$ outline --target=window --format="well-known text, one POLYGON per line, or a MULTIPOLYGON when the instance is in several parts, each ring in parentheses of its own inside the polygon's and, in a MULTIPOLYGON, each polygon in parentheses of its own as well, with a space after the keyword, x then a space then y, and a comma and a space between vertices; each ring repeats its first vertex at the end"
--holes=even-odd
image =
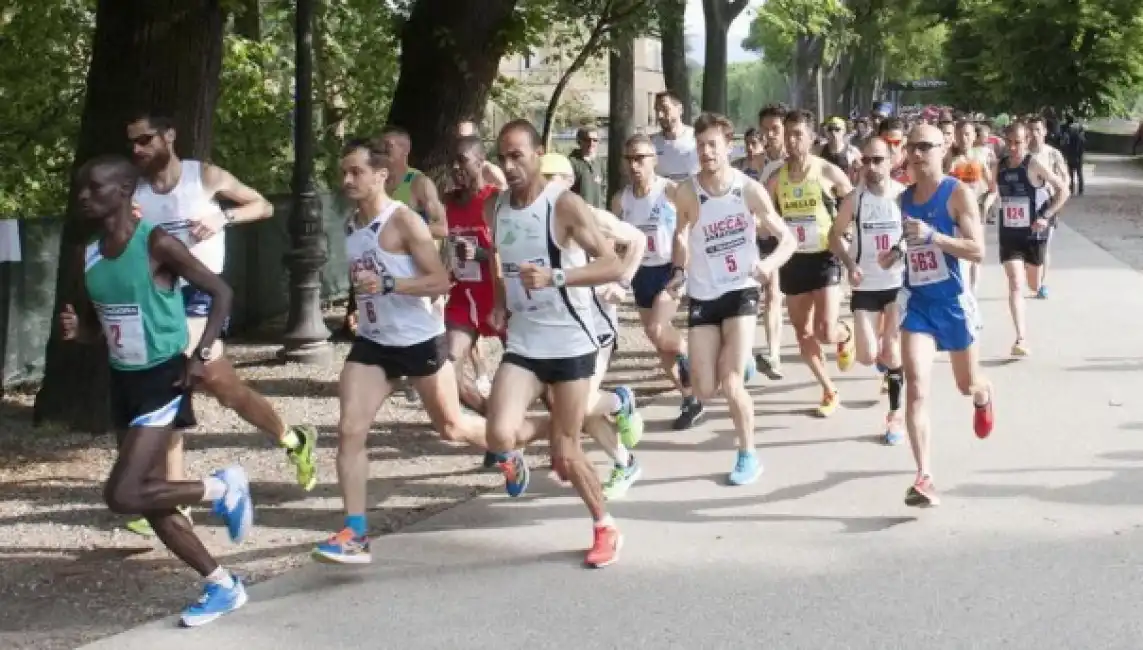
POLYGON ((657 39, 649 38, 644 40, 645 67, 649 70, 654 71, 661 71, 661 42, 657 39))

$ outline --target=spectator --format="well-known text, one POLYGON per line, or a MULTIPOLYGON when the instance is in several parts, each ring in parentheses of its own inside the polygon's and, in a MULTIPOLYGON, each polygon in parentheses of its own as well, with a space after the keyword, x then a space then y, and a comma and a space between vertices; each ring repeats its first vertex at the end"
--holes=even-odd
POLYGON ((1083 160, 1086 149, 1086 135, 1082 126, 1076 122, 1073 115, 1067 114, 1060 132, 1060 151, 1064 155, 1069 171, 1069 184, 1071 191, 1074 195, 1082 195, 1084 191, 1083 160))
POLYGON ((570 189, 595 208, 604 208, 602 185, 602 174, 597 154, 600 138, 598 130, 593 127, 580 127, 576 134, 577 148, 573 150, 568 157, 571 161, 574 173, 574 183, 570 189))

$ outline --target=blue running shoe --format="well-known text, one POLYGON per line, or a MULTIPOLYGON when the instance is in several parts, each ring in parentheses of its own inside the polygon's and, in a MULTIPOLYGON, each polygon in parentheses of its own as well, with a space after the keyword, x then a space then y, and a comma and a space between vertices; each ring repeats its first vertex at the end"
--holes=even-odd
POLYGON ((886 417, 885 432, 883 438, 884 444, 890 446, 900 445, 905 440, 905 435, 903 430, 904 426, 902 418, 898 415, 891 413, 886 417))
POLYGON ((737 454, 736 462, 733 470, 730 474, 728 480, 731 485, 740 486, 750 484, 757 480, 763 471, 763 467, 754 450, 739 450, 737 454))
POLYGON ((213 514, 221 518, 226 524, 229 536, 232 542, 237 543, 243 542, 253 526, 253 505, 249 489, 249 482, 246 474, 242 467, 237 465, 217 472, 212 476, 221 480, 226 486, 226 491, 222 498, 216 500, 213 505, 213 514))
POLYGON ((618 397, 621 404, 619 414, 630 416, 634 414, 635 410, 635 405, 633 392, 628 386, 617 386, 612 392, 618 397))
POLYGON ((351 529, 347 527, 314 548, 311 557, 320 562, 338 564, 367 564, 371 562, 370 539, 366 536, 359 536, 351 529))
POLYGON ((1042 284, 1038 290, 1036 296, 1039 299, 1048 299, 1048 288, 1042 284))
POLYGON ((877 362, 875 367, 879 374, 884 374, 889 370, 886 366, 880 362, 877 362))
POLYGON ((752 355, 748 357, 744 371, 744 382, 749 383, 754 379, 757 373, 757 366, 754 358, 752 355))
POLYGON ((506 493, 511 497, 519 497, 526 491, 530 480, 530 471, 521 451, 513 451, 500 456, 498 465, 505 478, 506 493))
POLYGON ((226 614, 230 613, 244 606, 248 599, 247 594, 241 581, 232 575, 235 586, 228 588, 212 583, 206 584, 200 599, 183 610, 180 619, 181 627, 195 627, 207 624, 226 614))

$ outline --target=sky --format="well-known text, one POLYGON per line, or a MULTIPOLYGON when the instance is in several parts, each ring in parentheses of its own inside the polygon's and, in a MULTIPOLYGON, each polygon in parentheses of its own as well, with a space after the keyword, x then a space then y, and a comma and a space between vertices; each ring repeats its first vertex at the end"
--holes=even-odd
MULTIPOLYGON (((741 42, 746 36, 754 16, 753 8, 763 5, 763 0, 750 0, 748 8, 741 13, 732 24, 729 31, 728 46, 728 61, 732 63, 757 59, 758 55, 746 51, 741 48, 741 42)), ((688 0, 685 17, 686 31, 692 50, 690 57, 701 64, 704 59, 705 38, 704 32, 702 0, 688 0)))

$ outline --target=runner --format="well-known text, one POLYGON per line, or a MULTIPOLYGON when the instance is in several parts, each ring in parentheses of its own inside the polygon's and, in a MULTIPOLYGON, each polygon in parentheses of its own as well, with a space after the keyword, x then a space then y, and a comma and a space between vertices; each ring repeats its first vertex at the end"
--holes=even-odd
POLYGON ((434 239, 444 239, 448 234, 445 209, 439 198, 435 185, 430 178, 417 169, 410 167, 408 158, 411 152, 411 138, 408 131, 398 126, 390 125, 384 128, 381 134, 381 140, 386 149, 386 158, 389 162, 388 178, 385 190, 389 197, 404 204, 422 217, 429 226, 434 239))
POLYGON ((891 164, 891 179, 906 185, 910 184, 907 156, 904 148, 905 138, 905 125, 899 118, 889 118, 880 123, 879 136, 889 145, 891 164))
MULTIPOLYGON (((988 214, 996 197, 990 188, 993 186, 992 171, 995 161, 990 148, 975 145, 975 129, 972 123, 966 120, 962 120, 955 125, 953 145, 947 150, 945 166, 948 174, 965 184, 977 198, 979 214, 984 215, 988 214)), ((976 296, 981 266, 976 263, 968 262, 971 293, 976 296)), ((982 325, 978 318, 977 326, 982 325)))
POLYGON ((671 91, 662 91, 655 96, 655 107, 656 115, 661 131, 652 135, 651 139, 656 151, 657 161, 656 173, 673 181, 683 181, 698 171, 699 165, 693 128, 682 123, 682 103, 671 91))
MULTIPOLYGON (((619 386, 612 390, 603 390, 601 386, 618 345, 618 320, 617 305, 623 301, 643 258, 647 237, 639 230, 621 221, 608 211, 595 208, 596 225, 620 258, 623 268, 622 276, 618 281, 593 288, 592 312, 599 348, 594 371, 590 381, 589 396, 583 428, 603 449, 611 459, 613 466, 608 479, 603 485, 603 494, 607 500, 621 499, 642 474, 641 466, 629 450, 635 447, 641 439, 644 426, 642 418, 634 409, 634 393, 628 386, 619 386)), ((542 155, 540 171, 546 180, 564 184, 570 190, 576 179, 573 163, 566 157, 556 152, 542 155)))
MULTIPOLYGON (((352 140, 345 146, 341 163, 344 191, 357 208, 347 224, 346 251, 363 315, 340 377, 337 470, 346 515, 344 528, 314 549, 313 556, 317 561, 347 564, 370 563, 371 557, 366 518, 368 469, 367 436, 377 414, 401 377, 407 377, 419 395, 433 427, 446 440, 463 442, 486 449, 484 419, 461 412, 454 366, 444 355, 444 321, 434 308, 432 298, 449 290, 449 279, 428 227, 415 211, 386 195, 387 175, 393 163, 386 158, 389 147, 371 140, 352 140)), ((513 443, 522 446, 534 435, 513 443)))
POLYGON ((85 219, 98 225, 98 238, 86 247, 84 264, 87 299, 78 305, 81 319, 72 305, 66 305, 59 318, 62 339, 105 343, 109 354, 112 413, 118 433, 118 456, 103 490, 108 509, 122 515, 145 514, 152 530, 173 554, 201 575, 205 582, 202 598, 182 611, 180 622, 185 627, 201 626, 243 606, 248 599, 242 583, 211 556, 180 511, 196 503, 212 503, 214 513, 223 518, 232 542, 242 542, 253 524, 253 508, 246 474, 240 466, 231 466, 198 481, 166 476, 166 460, 175 428, 194 427, 191 386, 217 371, 201 356, 184 357, 191 334, 177 280, 183 277, 212 301, 205 307, 204 324, 192 349, 211 351, 229 313, 232 290, 172 235, 133 215, 131 198, 140 174, 124 157, 102 156, 82 165, 77 178, 79 208, 85 219), (102 335, 92 329, 97 321, 102 327, 102 335))
POLYGON ((781 289, 787 300, 787 310, 798 341, 799 352, 822 387, 823 395, 816 413, 821 417, 831 416, 839 404, 838 391, 826 372, 821 344, 836 345, 838 369, 845 372, 852 366, 854 349, 852 329, 840 320, 839 307, 841 271, 838 260, 829 249, 829 233, 833 220, 832 203, 850 194, 853 188, 844 172, 832 164, 810 154, 813 118, 808 111, 791 111, 784 120, 787 161, 768 181, 768 189, 796 242, 797 251, 780 270, 781 289))
POLYGON ((1058 177, 1028 153, 1027 128, 1023 123, 1016 122, 1005 129, 1007 156, 999 161, 993 173, 999 194, 1001 221, 999 229, 999 242, 1000 260, 1007 276, 1009 305, 1016 333, 1016 340, 1011 349, 1011 356, 1026 356, 1031 352, 1026 342, 1027 334, 1024 291, 1024 281, 1033 293, 1038 292, 1043 261, 1051 228, 1057 220, 1058 213, 1070 195, 1066 181, 1058 177))
MULTIPOLYGON (((771 380, 780 380, 783 376, 781 367, 782 305, 783 298, 780 286, 780 274, 771 274, 763 288, 762 308, 767 347, 766 353, 755 354, 755 363, 758 369, 771 380)), ((759 112, 759 128, 763 136, 764 153, 766 161, 757 180, 765 186, 770 177, 784 164, 786 156, 783 122, 789 109, 784 103, 765 105, 759 112)), ((758 246, 759 254, 763 259, 776 249, 777 239, 766 233, 759 232, 758 246)))
MULTIPOLYGON (((129 121, 126 130, 136 164, 142 174, 132 197, 145 222, 162 227, 181 241, 215 274, 222 274, 225 260, 225 232, 227 227, 268 218, 273 212, 272 204, 220 167, 194 160, 181 160, 174 150, 176 131, 172 118, 157 113, 140 112, 129 121), (224 210, 219 207, 218 198, 234 203, 235 207, 224 210)), ((189 347, 183 352, 191 358, 201 357, 210 370, 196 386, 212 396, 285 449, 289 462, 295 466, 297 483, 308 492, 316 483, 314 452, 317 434, 311 425, 287 426, 267 399, 250 388, 240 379, 225 355, 222 341, 215 336, 210 350, 189 347)), ((190 341, 195 342, 202 338, 211 304, 211 296, 180 280, 190 341)), ((183 439, 177 430, 170 438, 171 445, 167 457, 167 477, 173 481, 185 478, 183 439)), ((140 535, 151 536, 152 530, 146 518, 129 521, 126 528, 140 535)))
POLYGON ((961 182, 942 174, 943 138, 938 128, 920 124, 908 134, 910 173, 917 181, 901 194, 901 210, 905 218, 903 240, 879 257, 882 268, 888 269, 904 260, 906 268, 904 285, 899 292, 898 307, 901 312, 902 350, 906 388, 906 423, 917 472, 915 482, 907 491, 905 503, 910 506, 936 506, 940 502, 932 480, 930 448, 931 424, 929 417, 933 365, 937 351, 947 351, 956 385, 961 394, 972 397, 974 408, 973 428, 978 439, 989 437, 994 423, 992 386, 981 374, 973 326, 975 302, 966 291, 959 259, 980 262, 983 258, 984 244, 976 198, 961 182))
MULTIPOLYGON (((445 197, 446 218, 453 255, 452 272, 453 284, 448 296, 444 316, 449 357, 457 367, 456 373, 460 402, 477 413, 484 414, 486 396, 492 387, 487 375, 477 364, 473 354, 481 338, 500 338, 503 333, 493 330, 488 322, 495 302, 491 258, 492 243, 488 225, 484 219, 484 205, 497 194, 497 188, 487 182, 483 142, 476 136, 464 136, 458 141, 452 168, 453 182, 456 188, 445 197), (475 382, 469 381, 462 367, 466 360, 473 360, 475 382)), ((495 464, 494 458, 486 456, 485 465, 490 467, 495 464)))
POLYGON ((857 178, 857 168, 862 156, 861 150, 849 142, 845 121, 839 117, 832 117, 825 123, 826 143, 815 152, 818 157, 834 165, 844 172, 851 180, 857 178))
POLYGON ((897 445, 903 441, 903 423, 900 412, 900 399, 903 382, 900 353, 899 315, 896 300, 903 278, 903 265, 898 263, 885 270, 880 266, 879 255, 888 250, 900 240, 902 233, 902 221, 898 199, 904 187, 889 177, 890 163, 888 144, 878 138, 872 138, 865 145, 862 166, 862 181, 858 188, 841 203, 837 217, 830 231, 831 250, 836 254, 848 272, 849 285, 853 288, 851 307, 854 317, 857 362, 865 366, 879 365, 886 377, 889 406, 883 437, 884 444, 897 445), (852 224, 856 233, 853 247, 847 246, 844 236, 852 224))
POLYGON ((594 213, 584 201, 558 183, 548 183, 539 172, 542 141, 534 126, 524 120, 514 120, 500 129, 498 153, 510 190, 489 209, 503 286, 497 293, 497 305, 491 317, 495 328, 507 321, 505 354, 495 376, 489 404, 487 431, 491 450, 499 453, 499 462, 508 480, 509 495, 519 496, 528 486, 529 472, 522 456, 514 451, 520 439, 517 433, 531 404, 550 388, 552 460, 556 473, 569 479, 588 508, 594 524, 594 542, 585 559, 587 566, 604 567, 617 561, 623 538, 606 508, 599 480, 579 444, 599 349, 592 316, 593 287, 617 281, 622 275, 622 263, 596 224, 594 213))
POLYGON ((745 156, 732 162, 732 167, 741 171, 753 180, 759 180, 762 171, 768 161, 765 155, 761 136, 756 128, 747 128, 743 135, 744 150, 745 156))
MULTIPOLYGON (((506 184, 503 173, 494 163, 485 159, 481 169, 485 184, 496 188, 502 190, 506 188, 506 184)), ((457 133, 458 139, 462 139, 468 137, 475 137, 480 141, 480 134, 475 121, 471 119, 465 119, 458 122, 457 133)), ((481 140, 482 148, 484 142, 481 140)))
POLYGON ((631 282, 634 301, 645 333, 659 355, 660 366, 683 396, 680 413, 673 423, 674 430, 688 429, 701 419, 704 413, 704 405, 694 397, 691 386, 690 368, 685 337, 671 324, 679 306, 678 296, 665 290, 672 275, 671 259, 677 218, 675 205, 676 183, 655 174, 656 157, 654 145, 646 135, 636 134, 625 143, 624 154, 630 185, 612 197, 612 211, 629 224, 645 233, 646 241, 642 261, 631 282))
MULTIPOLYGON (((1029 134, 1029 151, 1040 164, 1058 178, 1063 179, 1069 178, 1068 164, 1062 153, 1054 147, 1046 143, 1048 131, 1044 118, 1040 116, 1033 116, 1028 120, 1029 134)), ((1045 283, 1050 261, 1050 244, 1059 220, 1057 213, 1057 218, 1051 222, 1044 245, 1043 263, 1041 267, 1040 283, 1036 296, 1040 299, 1048 299, 1048 289, 1045 283)))
POLYGON ((698 398, 709 399, 719 391, 726 398, 736 434, 738 450, 735 465, 728 478, 730 485, 744 485, 754 482, 764 470, 755 450, 754 403, 744 384, 743 362, 751 359, 760 285, 791 257, 796 245, 775 212, 763 186, 729 166, 728 151, 734 132, 732 123, 724 116, 706 112, 694 122, 701 169, 691 181, 680 185, 676 194, 678 217, 672 259, 674 268, 668 290, 678 292, 686 281, 690 296, 688 341, 691 354, 691 375, 698 398), (760 232, 770 232, 778 238, 778 247, 771 255, 761 260, 755 243, 760 232))

